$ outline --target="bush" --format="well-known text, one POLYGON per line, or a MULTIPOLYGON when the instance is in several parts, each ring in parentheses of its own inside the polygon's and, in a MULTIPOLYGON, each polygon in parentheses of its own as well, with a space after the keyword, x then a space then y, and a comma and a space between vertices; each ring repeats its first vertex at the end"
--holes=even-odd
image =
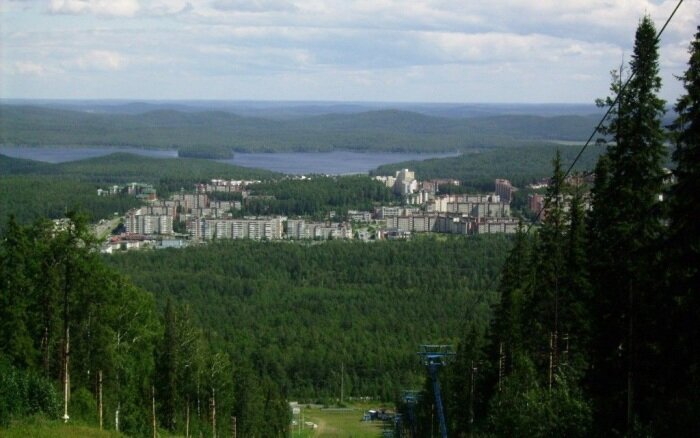
POLYGON ((96 423, 96 419, 97 405, 94 396, 86 389, 81 387, 72 393, 71 395, 69 407, 69 413, 72 419, 77 419, 89 424, 96 423))
POLYGON ((11 420, 39 413, 43 413, 50 417, 58 417, 60 406, 59 398, 56 390, 52 383, 46 378, 34 373, 20 370, 11 366, 6 362, 0 360, 0 426, 7 426, 11 420))

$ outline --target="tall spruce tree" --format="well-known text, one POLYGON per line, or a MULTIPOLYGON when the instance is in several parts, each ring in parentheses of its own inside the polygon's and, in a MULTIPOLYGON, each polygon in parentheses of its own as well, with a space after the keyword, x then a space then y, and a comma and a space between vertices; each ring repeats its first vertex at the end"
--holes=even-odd
MULTIPOLYGON (((642 19, 637 29, 630 67, 632 78, 620 96, 609 122, 602 132, 613 140, 600 167, 609 166, 609 175, 601 175, 594 190, 593 231, 597 240, 594 245, 592 276, 596 306, 596 335, 591 379, 593 392, 597 401, 597 424, 607 433, 612 430, 632 432, 636 422, 648 420, 650 405, 647 374, 652 371, 646 365, 653 354, 653 334, 646 323, 660 292, 655 288, 657 260, 652 242, 657 241, 662 229, 660 198, 664 174, 662 164, 665 152, 661 121, 664 111, 664 102, 657 95, 661 85, 658 62, 658 43, 653 22, 648 16, 642 19)), ((613 92, 618 91, 620 80, 613 82, 613 92)))
POLYGON ((674 172, 676 182, 670 191, 669 230, 665 251, 669 276, 669 298, 663 308, 667 323, 662 355, 675 358, 665 364, 666 378, 664 383, 663 406, 657 417, 660 433, 669 436, 684 436, 700 430, 700 418, 697 414, 700 410, 700 351, 697 347, 697 341, 700 337, 700 241, 700 26, 690 46, 690 58, 687 71, 681 78, 686 92, 677 102, 675 108, 678 116, 674 124, 676 147, 673 157, 677 167, 674 172))
POLYGON ((15 365, 25 367, 33 366, 38 360, 38 355, 34 346, 33 338, 26 315, 30 311, 31 301, 35 292, 29 267, 31 258, 30 249, 31 243, 26 231, 16 222, 15 218, 11 216, 6 227, 0 248, 0 358, 5 357, 15 365))
POLYGON ((493 342, 490 362, 497 375, 495 381, 497 388, 501 379, 512 369, 513 357, 523 353, 523 340, 524 300, 529 291, 531 281, 530 270, 531 253, 529 240, 521 224, 518 229, 515 239, 514 245, 509 254, 504 265, 499 286, 500 301, 496 307, 492 331, 493 342))
POLYGON ((568 225, 564 258, 564 268, 565 272, 560 303, 561 307, 561 363, 566 369, 567 374, 575 379, 579 378, 587 367, 590 335, 590 285, 586 254, 587 236, 587 231, 584 219, 585 215, 583 207, 583 195, 580 187, 576 187, 570 200, 567 215, 568 225))
POLYGON ((529 346, 531 359, 542 373, 547 387, 551 387, 558 367, 561 318, 561 301, 564 283, 565 235, 564 194, 564 176, 561 166, 561 156, 558 150, 553 161, 553 174, 547 192, 547 203, 542 226, 538 231, 538 239, 535 249, 536 271, 535 282, 527 298, 526 309, 527 316, 525 329, 528 334, 525 344, 529 346))

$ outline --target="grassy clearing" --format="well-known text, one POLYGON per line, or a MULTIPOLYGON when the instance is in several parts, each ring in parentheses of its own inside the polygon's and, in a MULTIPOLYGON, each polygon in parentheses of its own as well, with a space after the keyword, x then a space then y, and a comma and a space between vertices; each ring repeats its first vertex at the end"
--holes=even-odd
MULTIPOLYGON (((78 421, 65 424, 60 420, 49 420, 42 416, 34 416, 11 422, 8 428, 0 428, 0 438, 74 438, 78 437, 83 438, 126 438, 129 436, 110 430, 99 430, 98 426, 85 424, 78 421)), ((159 438, 182 438, 182 436, 172 435, 168 432, 163 430, 159 430, 158 435, 159 438)))
POLYGON ((310 427, 302 425, 301 431, 297 425, 293 430, 291 436, 293 438, 376 438, 382 437, 382 431, 384 428, 384 423, 380 421, 367 422, 361 421, 363 414, 367 409, 378 408, 376 405, 353 405, 344 409, 322 408, 302 406, 303 422, 311 422, 319 426, 315 429, 311 429, 310 427))
POLYGON ((49 420, 38 417, 33 418, 28 418, 21 421, 11 423, 8 429, 0 429, 0 438, 24 438, 28 437, 39 438, 70 438, 74 437, 95 438, 123 438, 124 435, 111 431, 102 431, 95 427, 78 424, 65 424, 58 420, 49 420))

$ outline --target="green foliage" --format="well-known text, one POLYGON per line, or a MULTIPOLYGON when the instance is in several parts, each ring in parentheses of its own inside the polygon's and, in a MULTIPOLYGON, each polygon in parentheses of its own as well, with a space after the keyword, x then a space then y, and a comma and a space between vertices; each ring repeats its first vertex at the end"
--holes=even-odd
MULTIPOLYGON (((228 430, 228 419, 234 411, 233 367, 230 356, 215 347, 217 336, 207 339, 191 320, 188 308, 169 307, 163 330, 155 314, 155 305, 151 295, 137 288, 105 266, 95 248, 95 243, 87 228, 84 217, 69 213, 69 220, 57 228, 52 222, 39 222, 30 226, 21 226, 11 219, 0 241, 0 303, 2 352, 0 356, 0 424, 39 412, 56 419, 59 403, 54 387, 62 377, 65 331, 70 331, 70 376, 71 394, 68 410, 72 419, 97 424, 97 375, 102 372, 104 413, 106 428, 116 428, 115 417, 119 416, 119 430, 131 435, 145 435, 150 430, 151 388, 155 389, 158 418, 170 431, 183 432, 188 406, 190 411, 190 431, 209 435, 212 431, 211 419, 214 399, 221 419, 217 426, 218 434, 228 430)), ((251 436, 281 436, 288 422, 285 391, 273 383, 282 380, 272 361, 257 360, 256 374, 241 385, 250 385, 262 402, 261 421, 250 426, 251 436)))
MULTIPOLYGON (((581 378, 587 366, 589 305, 584 233, 580 194, 575 189, 571 202, 567 202, 571 189, 565 184, 558 152, 553 162, 553 174, 547 193, 549 199, 545 220, 532 236, 526 236, 522 227, 516 236, 512 249, 503 266, 499 286, 500 300, 495 306, 495 313, 488 341, 479 330, 471 329, 459 345, 457 360, 444 374, 446 408, 451 434, 482 433, 498 436, 586 436, 591 432, 592 416, 591 404, 581 390, 581 378)), ((425 418, 425 404, 431 399, 428 393, 422 403, 425 418)))
POLYGON ((522 364, 517 372, 506 379, 503 384, 503 390, 495 395, 491 403, 488 421, 490 429, 495 436, 570 437, 590 437, 592 421, 592 410, 590 404, 582 395, 580 389, 568 382, 560 375, 556 386, 550 390, 537 384, 536 374, 531 364, 522 364))
POLYGON ((616 141, 607 148, 605 161, 601 163, 601 177, 596 181, 591 225, 595 238, 591 247, 593 296, 596 307, 593 312, 596 318, 592 360, 595 366, 591 372, 596 402, 598 425, 603 430, 631 431, 636 420, 646 422, 654 404, 654 368, 664 363, 655 346, 660 332, 655 322, 662 295, 661 277, 655 274, 658 264, 654 243, 661 239, 663 228, 659 196, 663 191, 664 134, 661 125, 665 103, 656 96, 660 88, 658 44, 655 27, 649 17, 643 17, 637 30, 630 69, 633 76, 625 90, 620 90, 621 77, 613 80, 612 92, 621 93, 608 124, 602 132, 616 141))
POLYGON ((88 214, 91 220, 110 217, 115 213, 122 213, 141 204, 132 196, 123 195, 99 197, 96 193, 97 188, 113 184, 123 184, 136 181, 153 184, 161 197, 184 188, 188 189, 196 182, 204 182, 214 178, 239 179, 265 179, 280 175, 269 171, 239 167, 207 160, 185 159, 159 159, 143 157, 121 153, 92 159, 56 164, 46 164, 0 156, 0 215, 0 231, 8 215, 14 215, 19 223, 26 224, 41 218, 63 218, 68 211, 82 211, 88 214))
POLYGON ((12 366, 0 355, 0 427, 7 427, 12 420, 31 415, 43 413, 48 416, 57 416, 59 409, 59 397, 52 382, 48 379, 39 375, 33 371, 16 368, 12 366))
POLYGON ((668 285, 668 292, 659 313, 665 335, 661 344, 661 356, 675 358, 665 364, 667 372, 662 375, 661 386, 653 416, 653 420, 661 434, 667 436, 682 435, 700 428, 700 419, 697 414, 700 409, 700 355, 696 346, 700 333, 698 329, 700 317, 700 270, 700 223, 697 219, 700 214, 700 27, 689 47, 690 57, 687 70, 681 78, 686 91, 676 103, 678 118, 674 124, 674 138, 676 145, 673 157, 676 164, 674 175, 677 179, 669 194, 669 229, 663 249, 668 285))
POLYGON ((97 403, 93 394, 84 387, 81 387, 76 390, 72 391, 71 396, 70 413, 72 419, 87 423, 94 425, 97 425, 97 403))
MULTIPOLYGON (((138 206, 141 202, 134 197, 125 195, 107 196, 97 196, 96 191, 98 184, 80 181, 72 177, 62 176, 30 175, 15 175, 11 176, 0 176, 0 210, 3 215, 14 215, 19 223, 30 223, 40 218, 47 218, 56 219, 65 217, 67 211, 78 210, 87 212, 92 221, 102 218, 113 217, 114 213, 122 214, 131 208, 138 206)), ((3 222, 8 218, 2 217, 3 222)))
POLYGON ((8 428, 2 430, 2 434, 3 438, 24 438, 28 437, 37 438, 72 438, 76 437, 87 438, 123 438, 123 435, 114 431, 102 430, 96 427, 83 425, 70 422, 66 424, 61 420, 49 420, 42 415, 38 415, 11 422, 8 428))
POLYGON ((319 219, 325 219, 329 211, 335 211, 339 217, 343 217, 349 209, 372 210, 375 205, 399 202, 401 198, 396 195, 384 185, 365 176, 353 176, 331 177, 315 176, 310 179, 303 180, 291 179, 272 181, 256 184, 249 187, 250 192, 253 196, 246 199, 241 214, 249 214, 256 215, 273 214, 315 217, 319 219), (263 195, 257 199, 255 195, 263 195))
POLYGON ((340 394, 340 370, 344 363, 347 395, 393 397, 397 391, 421 379, 415 352, 416 344, 459 339, 467 306, 475 306, 469 320, 482 327, 486 325, 501 262, 510 242, 504 236, 485 236, 480 238, 418 239, 407 242, 377 242, 372 244, 336 241, 309 245, 274 242, 227 241, 175 251, 129 253, 109 258, 108 262, 142 287, 153 292, 163 306, 168 297, 191 305, 193 316, 239 361, 254 353, 251 360, 256 369, 269 369, 274 382, 292 396, 309 399, 340 394))
MULTIPOLYGON (((397 171, 404 168, 415 170, 417 179, 452 178, 462 181, 462 185, 475 189, 492 191, 495 178, 509 178, 514 185, 521 187, 550 175, 551 156, 560 149, 562 162, 571 163, 580 150, 580 145, 570 146, 529 142, 522 145, 498 148, 489 148, 466 152, 457 157, 412 161, 381 166, 371 173, 378 175, 392 175, 397 171)), ((592 169, 601 151, 595 148, 588 148, 587 152, 582 156, 575 169, 579 171, 592 169)))

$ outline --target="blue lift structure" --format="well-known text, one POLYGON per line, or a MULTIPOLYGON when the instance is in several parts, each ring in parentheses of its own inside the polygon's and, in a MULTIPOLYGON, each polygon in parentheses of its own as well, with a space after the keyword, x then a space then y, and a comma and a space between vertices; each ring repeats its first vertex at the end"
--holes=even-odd
POLYGON ((454 357, 455 353, 451 345, 421 345, 419 349, 418 354, 423 360, 433 384, 433 388, 436 408, 440 426, 441 438, 448 438, 447 431, 446 422, 440 389, 438 374, 439 368, 446 366, 449 362, 454 357))

